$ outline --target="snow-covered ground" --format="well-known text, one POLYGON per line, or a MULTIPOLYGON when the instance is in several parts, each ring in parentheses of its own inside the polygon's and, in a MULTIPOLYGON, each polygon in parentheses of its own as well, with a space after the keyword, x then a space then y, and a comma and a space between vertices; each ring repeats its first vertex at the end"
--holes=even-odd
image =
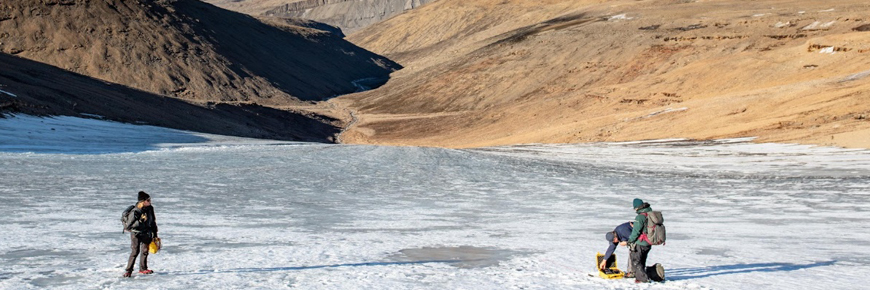
MULTIPOLYGON (((864 289, 866 272, 870 271, 870 234, 863 226, 870 224, 870 155, 867 151, 778 144, 752 144, 740 139, 714 142, 666 141, 583 145, 534 145, 458 150, 427 148, 330 145, 242 139, 74 118, 37 118, 21 116, 0 120, 0 289, 62 288, 75 289, 278 289, 287 288, 316 289, 864 289), (654 247, 649 260, 665 265, 669 282, 638 285, 629 280, 605 280, 594 276, 594 254, 606 250, 605 232, 634 217, 630 202, 637 196, 663 212, 668 229, 668 244, 654 247), (165 248, 149 260, 155 275, 120 279, 129 251, 129 237, 120 231, 120 211, 134 202, 137 191, 146 190, 153 198, 165 248)), ((620 267, 624 269, 628 250, 617 249, 620 267)))

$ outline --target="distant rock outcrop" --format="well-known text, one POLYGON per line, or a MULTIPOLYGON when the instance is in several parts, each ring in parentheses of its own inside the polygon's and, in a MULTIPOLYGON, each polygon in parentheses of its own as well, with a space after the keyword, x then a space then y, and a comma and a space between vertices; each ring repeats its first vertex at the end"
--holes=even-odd
POLYGON ((406 11, 436 0, 306 0, 285 4, 268 10, 263 14, 268 16, 289 17, 308 19, 329 24, 339 27, 347 34, 406 11))

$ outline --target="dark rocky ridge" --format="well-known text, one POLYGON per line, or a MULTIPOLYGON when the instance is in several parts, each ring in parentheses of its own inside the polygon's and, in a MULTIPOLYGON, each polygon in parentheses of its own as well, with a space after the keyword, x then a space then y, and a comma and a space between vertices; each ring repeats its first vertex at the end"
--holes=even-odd
POLYGON ((98 80, 38 62, 0 53, 0 87, 5 93, 0 93, 0 118, 13 114, 26 114, 40 116, 65 115, 89 118, 100 116, 106 120, 137 124, 144 124, 207 133, 282 140, 321 142, 333 142, 333 137, 340 129, 332 124, 335 120, 250 104, 228 104, 214 103, 201 106, 188 103, 184 101, 98 80))

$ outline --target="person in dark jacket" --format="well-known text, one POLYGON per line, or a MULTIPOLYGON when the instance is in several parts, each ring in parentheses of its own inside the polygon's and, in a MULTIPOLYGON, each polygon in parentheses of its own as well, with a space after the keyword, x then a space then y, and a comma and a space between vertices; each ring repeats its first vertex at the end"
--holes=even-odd
POLYGON ((644 203, 642 199, 637 198, 633 200, 633 207, 637 214, 635 218, 633 229, 627 241, 630 252, 630 258, 632 265, 631 271, 635 274, 635 282, 640 283, 645 283, 649 282, 649 278, 646 272, 646 261, 652 246, 645 240, 640 237, 645 233, 645 229, 647 225, 647 217, 643 214, 652 211, 649 203, 644 203))
POLYGON ((157 238, 158 229, 154 210, 151 204, 151 200, 150 195, 141 190, 138 194, 138 201, 135 207, 130 211, 125 230, 131 232, 131 247, 132 251, 129 257, 127 265, 123 277, 130 277, 132 273, 136 257, 140 255, 139 264, 139 274, 151 274, 154 272, 148 269, 147 260, 149 252, 148 248, 153 238, 157 238))
MULTIPOLYGON (((603 270, 606 266, 608 260, 616 249, 617 245, 622 246, 627 246, 627 242, 632 232, 633 222, 626 222, 616 227, 613 231, 606 233, 605 237, 608 242, 609 240, 609 246, 606 252, 603 257, 602 261, 599 266, 599 269, 603 270)), ((633 270, 629 267, 625 276, 627 278, 634 278, 633 270)), ((631 265, 631 262, 628 263, 631 265)), ((631 261, 629 257, 629 261, 631 261)))

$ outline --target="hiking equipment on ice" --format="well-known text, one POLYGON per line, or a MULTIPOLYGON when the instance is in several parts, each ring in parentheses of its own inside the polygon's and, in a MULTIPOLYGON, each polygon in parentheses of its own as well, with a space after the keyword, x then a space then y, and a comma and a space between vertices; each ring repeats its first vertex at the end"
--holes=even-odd
POLYGON ((664 245, 666 241, 666 231, 665 227, 663 223, 663 217, 660 211, 652 211, 640 213, 647 218, 646 227, 643 233, 638 239, 645 241, 651 245, 664 245))
MULTIPOLYGON (((624 276, 626 274, 617 268, 616 255, 614 252, 608 259, 605 265, 605 270, 598 269, 599 277, 606 279, 622 279, 624 276)), ((604 258, 604 254, 599 253, 596 254, 596 269, 600 265, 604 258)))
POLYGON ((646 267, 646 271, 648 278, 652 281, 658 282, 662 282, 666 280, 665 275, 665 271, 663 267, 660 263, 657 263, 652 266, 646 267))
POLYGON ((149 245, 149 252, 152 254, 156 254, 162 247, 162 243, 160 238, 158 237, 154 237, 149 245))

